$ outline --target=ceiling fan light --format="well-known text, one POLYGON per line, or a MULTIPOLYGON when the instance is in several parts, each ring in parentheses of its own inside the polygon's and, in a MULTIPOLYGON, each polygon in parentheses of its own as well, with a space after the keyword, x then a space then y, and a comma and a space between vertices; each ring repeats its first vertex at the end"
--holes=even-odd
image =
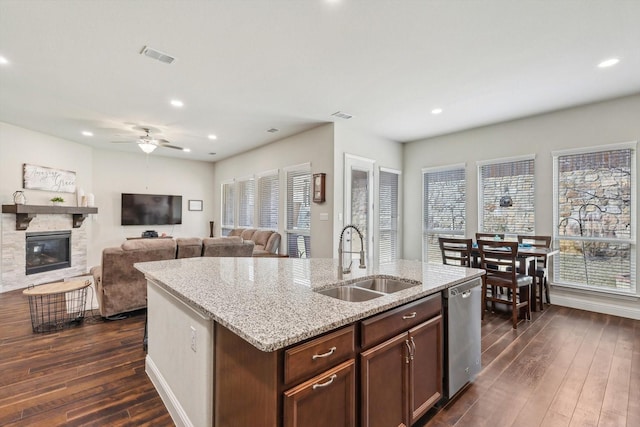
POLYGON ((156 145, 149 142, 139 142, 138 145, 143 152, 147 154, 149 154, 153 152, 156 148, 157 147, 156 145))

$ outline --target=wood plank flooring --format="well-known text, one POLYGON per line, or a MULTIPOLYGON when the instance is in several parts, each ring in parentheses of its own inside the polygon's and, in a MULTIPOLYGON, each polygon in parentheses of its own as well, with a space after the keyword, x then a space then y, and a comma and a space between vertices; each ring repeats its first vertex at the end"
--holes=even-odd
MULTIPOLYGON (((630 427, 640 426, 640 321, 553 306, 535 314, 532 321, 519 323, 517 331, 512 330, 508 313, 486 315, 482 328, 482 372, 460 397, 438 412, 434 411, 424 427, 465 426, 571 427, 575 426, 630 427)), ((82 325, 53 333, 37 334, 32 333, 27 300, 20 291, 0 294, 0 426, 173 426, 170 416, 144 371, 144 353, 141 343, 144 327, 144 314, 140 313, 123 320, 105 321, 99 318, 88 318, 82 325)))

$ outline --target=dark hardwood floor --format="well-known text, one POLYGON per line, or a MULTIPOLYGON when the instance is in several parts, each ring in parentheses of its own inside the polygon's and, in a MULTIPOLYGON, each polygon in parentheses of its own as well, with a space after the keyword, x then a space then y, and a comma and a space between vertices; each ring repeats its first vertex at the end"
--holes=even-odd
MULTIPOLYGON (((482 326, 482 356, 483 370, 475 382, 456 400, 435 414, 424 426, 429 427, 456 426, 542 426, 546 427, 567 426, 640 426, 640 321, 553 306, 534 314, 531 322, 520 322, 517 331, 512 330, 509 315, 487 315, 482 326)), ((0 294, 0 426, 173 426, 171 418, 144 371, 144 353, 141 343, 144 327, 144 313, 117 321, 104 321, 99 318, 89 318, 81 325, 54 333, 36 334, 32 333, 27 300, 20 291, 0 294)))

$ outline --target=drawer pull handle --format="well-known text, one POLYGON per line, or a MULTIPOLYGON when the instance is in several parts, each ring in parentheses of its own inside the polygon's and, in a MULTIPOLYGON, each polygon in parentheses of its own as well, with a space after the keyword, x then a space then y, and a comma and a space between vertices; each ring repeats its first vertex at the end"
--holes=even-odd
POLYGON ((336 351, 336 347, 331 347, 328 352, 321 354, 316 354, 312 356, 312 360, 317 360, 315 359, 328 357, 331 355, 336 351))
POLYGON ((320 388, 326 387, 333 383, 333 381, 337 378, 337 374, 333 374, 327 382, 323 383, 317 383, 312 386, 312 389, 315 390, 315 389, 320 388))
POLYGON ((407 315, 403 315, 402 319, 406 320, 415 318, 417 314, 416 312, 413 312, 407 315))

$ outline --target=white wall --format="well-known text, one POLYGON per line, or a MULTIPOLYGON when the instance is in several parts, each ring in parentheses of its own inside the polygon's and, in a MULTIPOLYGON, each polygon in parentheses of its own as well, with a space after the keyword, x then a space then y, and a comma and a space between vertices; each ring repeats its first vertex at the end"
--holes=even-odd
POLYGON ((101 251, 105 247, 120 245, 126 237, 139 236, 147 228, 176 237, 209 237, 209 221, 213 220, 214 166, 208 162, 183 160, 150 155, 95 149, 93 157, 93 185, 96 203, 99 208, 99 214, 93 218, 93 233, 91 239, 90 261, 95 265, 99 264, 101 251), (183 196, 182 225, 145 226, 121 226, 121 193, 169 194, 183 196), (187 207, 190 199, 203 200, 203 211, 189 211, 187 207))
MULTIPOLYGON (((326 202, 321 204, 312 203, 311 210, 311 252, 313 257, 331 257, 333 221, 331 214, 333 210, 334 196, 331 190, 334 186, 333 165, 333 151, 334 131, 333 124, 329 123, 310 130, 272 143, 215 163, 214 179, 216 184, 213 193, 214 214, 216 225, 216 235, 220 236, 221 194, 221 183, 226 180, 245 177, 267 171, 310 162, 312 174, 322 172, 326 173, 326 202), (324 212, 329 213, 329 221, 320 221, 319 216, 324 212)), ((281 187, 281 196, 280 231, 284 240, 284 229, 285 189, 281 187)))
MULTIPOLYGON (((640 140, 640 94, 579 107, 409 143, 405 145, 404 156, 404 253, 406 259, 421 259, 421 197, 422 191, 421 168, 461 163, 467 163, 467 236, 472 236, 477 230, 478 219, 477 174, 476 161, 531 154, 535 154, 536 233, 551 235, 553 231, 553 178, 552 151, 640 140)), ((575 304, 579 299, 583 304, 579 307, 593 310, 593 296, 588 297, 555 288, 551 299, 556 303, 575 304)), ((637 301, 617 299, 612 305, 615 314, 640 316, 637 301)), ((640 265, 640 251, 636 251, 636 265, 640 265)), ((602 312, 612 312, 605 307, 601 307, 602 312)), ((598 296, 594 300, 602 302, 603 298, 598 296)), ((638 242, 638 228, 635 227, 638 242)), ((638 213, 638 203, 635 208, 638 213)))
MULTIPOLYGON (((98 149, 8 124, 0 122, 0 200, 2 204, 13 204, 13 192, 22 189, 22 163, 76 171, 76 183, 86 194, 93 193, 100 214, 90 216, 82 225, 88 232, 88 267, 100 264, 102 248, 120 245, 126 236, 139 236, 144 229, 151 228, 177 237, 186 236, 209 236, 209 221, 213 219, 214 165, 207 162, 182 160, 150 155, 118 152, 98 149), (120 226, 120 196, 121 192, 164 194, 177 194, 183 196, 183 224, 174 226, 156 226, 150 227, 120 226), (188 211, 187 204, 189 199, 203 200, 203 211, 188 211)), ((49 205, 49 199, 57 193, 35 190, 24 190, 29 204, 49 205)), ((62 193, 67 205, 76 205, 76 194, 62 193)))
MULTIPOLYGON (((337 249, 339 241, 339 235, 343 227, 348 224, 338 220, 338 215, 344 213, 344 184, 345 154, 349 154, 370 159, 375 161, 375 177, 376 187, 374 197, 377 206, 378 194, 377 184, 379 168, 384 167, 399 170, 403 170, 403 144, 374 136, 343 123, 335 123, 335 144, 333 162, 333 169, 335 177, 333 191, 335 195, 333 215, 335 219, 333 232, 334 240, 332 252, 332 257, 337 257, 337 249)), ((377 225, 377 218, 374 222, 374 229, 377 225)), ((399 204, 402 206, 402 199, 399 204)))

